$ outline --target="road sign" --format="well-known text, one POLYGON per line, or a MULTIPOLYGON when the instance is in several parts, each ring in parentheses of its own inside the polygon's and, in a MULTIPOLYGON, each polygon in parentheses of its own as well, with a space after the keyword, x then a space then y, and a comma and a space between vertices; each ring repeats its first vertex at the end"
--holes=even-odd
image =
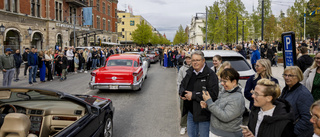
POLYGON ((295 33, 293 32, 284 32, 286 33, 282 33, 282 38, 283 54, 284 68, 286 68, 286 66, 292 66, 296 65, 297 56, 296 55, 296 50, 295 37, 295 33))

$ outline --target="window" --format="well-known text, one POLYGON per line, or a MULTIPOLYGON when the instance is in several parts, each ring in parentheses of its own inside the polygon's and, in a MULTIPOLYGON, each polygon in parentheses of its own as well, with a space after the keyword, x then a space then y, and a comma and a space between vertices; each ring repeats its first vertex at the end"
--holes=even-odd
POLYGON ((13 1, 12 5, 13 5, 12 9, 13 7, 13 12, 16 12, 17 14, 18 10, 18 0, 13 0, 12 3, 13 1))
POLYGON ((105 10, 106 6, 105 8, 105 2, 103 2, 103 7, 102 8, 104 15, 106 12, 106 8, 105 10))
POLYGON ((117 9, 115 9, 115 17, 117 17, 118 19, 117 13, 117 9))
POLYGON ((57 2, 55 2, 55 6, 56 10, 55 8, 56 13, 55 11, 56 16, 56 20, 59 20, 59 13, 58 15, 59 11, 59 3, 57 2))
POLYGON ((37 7, 37 17, 40 17, 40 0, 37 0, 37 5, 36 3, 37 7))
POLYGON ((69 14, 70 18, 69 16, 71 25, 72 23, 76 23, 77 25, 76 19, 75 21, 74 16, 78 15, 76 13, 76 8, 72 7, 69 7, 70 11, 69 9, 70 16, 69 14))
POLYGON ((106 19, 103 19, 103 30, 106 30, 106 19))
POLYGON ((124 30, 126 29, 122 28, 122 32, 126 31, 124 30))
POLYGON ((62 3, 59 3, 59 20, 62 21, 63 20, 62 17, 63 19, 62 14, 62 3))
POLYGON ((90 0, 90 6, 93 6, 93 0, 90 0))
POLYGON ((125 38, 124 34, 123 36, 122 34, 122 38, 125 38))
POLYGON ((10 0, 5 0, 5 9, 6 11, 10 11, 10 7, 11 5, 10 0))
POLYGON ((100 0, 97 0, 97 5, 96 3, 97 9, 97 11, 100 11, 100 0))
POLYGON ((97 16, 97 29, 101 29, 100 26, 100 17, 97 16))
MULTIPOLYGON (((32 0, 31 5, 31 16, 35 16, 35 0, 32 0)), ((8 0, 8 1, 9 1, 10 0, 8 0)))
POLYGON ((122 22, 122 25, 124 25, 124 22, 122 22))
POLYGON ((123 15, 123 18, 125 18, 125 15, 123 15))
POLYGON ((109 19, 108 21, 108 31, 112 31, 111 28, 111 24, 109 19))
POLYGON ((111 13, 110 12, 110 5, 108 5, 108 15, 109 17, 111 13))

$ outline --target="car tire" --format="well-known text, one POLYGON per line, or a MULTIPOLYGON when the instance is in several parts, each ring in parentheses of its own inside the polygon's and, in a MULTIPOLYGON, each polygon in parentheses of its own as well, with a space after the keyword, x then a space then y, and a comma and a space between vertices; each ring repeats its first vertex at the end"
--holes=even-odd
POLYGON ((108 116, 107 116, 104 127, 102 135, 102 137, 112 137, 113 135, 113 121, 110 115, 108 116))

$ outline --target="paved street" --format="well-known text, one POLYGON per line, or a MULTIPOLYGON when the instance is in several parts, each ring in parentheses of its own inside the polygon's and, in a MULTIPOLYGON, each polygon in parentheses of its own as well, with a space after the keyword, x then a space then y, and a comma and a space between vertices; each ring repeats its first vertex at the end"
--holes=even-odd
MULTIPOLYGON (((66 81, 61 82, 56 78, 51 82, 40 83, 38 77, 37 80, 39 82, 31 86, 41 88, 49 88, 73 94, 89 94, 109 98, 114 102, 115 109, 114 126, 114 137, 145 137, 149 136, 158 137, 164 137, 179 136, 179 119, 180 113, 179 109, 178 96, 176 92, 176 78, 177 74, 175 68, 167 68, 165 69, 159 66, 159 62, 151 65, 151 67, 148 72, 148 77, 144 83, 141 91, 109 91, 89 90, 88 83, 90 79, 90 74, 88 73, 69 74, 66 81)), ((273 76, 278 79, 282 90, 284 86, 284 81, 281 75, 283 72, 283 65, 279 63, 278 67, 272 67, 273 76)), ((20 86, 29 87, 28 80, 20 74, 21 81, 12 83, 12 86, 20 86)), ((2 84, 2 72, 0 81, 2 84)))
MULTIPOLYGON (((177 74, 174 68, 169 68, 165 69, 159 66, 159 63, 155 64, 152 64, 148 72, 148 77, 144 83, 141 91, 108 91, 90 90, 88 87, 88 83, 90 79, 89 73, 70 74, 66 81, 60 82, 57 78, 50 82, 40 83, 38 77, 37 79, 38 83, 33 85, 33 87, 42 88, 49 88, 73 94, 90 94, 99 96, 109 98, 114 102, 115 109, 114 124, 114 136, 117 137, 164 137, 179 136, 179 119, 180 113, 178 103, 178 96, 176 90, 176 76, 177 74)), ((27 79, 21 75, 19 82, 13 82, 11 86, 30 86, 27 79)), ((2 73, 0 82, 2 83, 2 73)))

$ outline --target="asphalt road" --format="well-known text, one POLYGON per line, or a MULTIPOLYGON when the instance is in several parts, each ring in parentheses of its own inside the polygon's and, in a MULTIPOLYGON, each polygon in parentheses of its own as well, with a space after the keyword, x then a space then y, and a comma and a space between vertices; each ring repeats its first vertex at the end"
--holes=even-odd
MULTIPOLYGON (((28 85, 28 79, 20 74, 20 82, 12 82, 12 86, 32 87, 53 89, 73 94, 87 94, 96 95, 107 98, 110 98, 113 102, 115 108, 114 123, 114 137, 174 137, 179 136, 179 118, 180 114, 177 90, 176 89, 176 75, 177 77, 176 69, 172 68, 166 68, 160 67, 159 62, 150 66, 148 73, 148 77, 143 84, 141 91, 109 91, 89 90, 88 83, 91 77, 89 73, 68 74, 66 81, 60 82, 56 77, 53 81, 41 83, 38 77, 37 80, 38 82, 32 85, 28 85)), ((0 81, 2 85, 2 77, 0 81)))

